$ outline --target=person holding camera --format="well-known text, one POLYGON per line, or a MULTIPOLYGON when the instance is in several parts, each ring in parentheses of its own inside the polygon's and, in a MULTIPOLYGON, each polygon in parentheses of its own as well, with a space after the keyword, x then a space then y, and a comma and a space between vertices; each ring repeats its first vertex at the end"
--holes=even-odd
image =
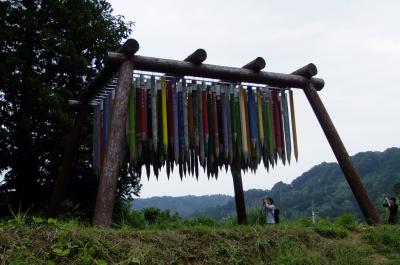
POLYGON ((266 211, 266 223, 269 224, 275 224, 275 216, 274 218, 275 207, 273 203, 273 199, 271 197, 267 197, 267 198, 263 200, 263 209, 265 213, 266 211))
POLYGON ((392 198, 386 198, 385 197, 383 206, 388 208, 390 213, 389 216, 388 223, 391 224, 397 224, 397 218, 398 206, 396 203, 396 198, 394 197, 390 197, 392 198))

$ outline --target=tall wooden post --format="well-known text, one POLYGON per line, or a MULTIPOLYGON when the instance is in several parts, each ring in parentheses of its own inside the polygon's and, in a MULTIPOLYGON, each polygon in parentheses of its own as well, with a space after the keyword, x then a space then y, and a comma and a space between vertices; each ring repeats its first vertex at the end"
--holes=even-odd
POLYGON ((233 180, 235 196, 235 200, 236 208, 238 223, 239 225, 248 223, 247 222, 247 218, 246 211, 244 194, 242 181, 240 168, 236 168, 238 167, 232 165, 231 167, 231 171, 233 180))
POLYGON ((310 82, 308 86, 303 89, 308 100, 321 126, 332 149, 342 170, 351 189, 368 224, 377 224, 382 223, 372 202, 371 201, 363 184, 360 176, 355 168, 337 131, 315 88, 315 86, 310 82))
POLYGON ((122 152, 125 139, 125 130, 127 114, 129 90, 132 84, 134 66, 132 61, 126 60, 121 64, 114 102, 111 115, 110 132, 108 138, 106 153, 102 171, 100 176, 95 208, 93 219, 93 224, 95 225, 107 227, 111 225, 117 186, 117 180, 118 176, 124 156, 124 152, 122 152))

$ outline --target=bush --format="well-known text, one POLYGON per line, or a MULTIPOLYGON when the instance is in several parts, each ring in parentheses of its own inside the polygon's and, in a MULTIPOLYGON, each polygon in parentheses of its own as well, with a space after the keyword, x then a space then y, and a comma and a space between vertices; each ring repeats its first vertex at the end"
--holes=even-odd
POLYGON ((175 213, 171 215, 171 213, 169 210, 161 211, 160 209, 151 207, 153 208, 146 208, 142 210, 143 212, 144 220, 148 222, 150 224, 161 224, 177 222, 181 220, 181 218, 178 213, 175 213))
POLYGON ((199 216, 195 218, 186 220, 184 221, 184 225, 191 226, 201 226, 199 225, 206 226, 215 226, 216 224, 216 220, 209 216, 203 215, 205 216, 199 216))
POLYGON ((298 222, 301 226, 306 227, 311 227, 315 224, 312 223, 312 220, 304 218, 302 220, 301 218, 298 222))
POLYGON ((340 226, 349 230, 353 230, 356 229, 357 221, 355 216, 351 214, 344 214, 342 215, 336 219, 336 224, 340 226))
POLYGON ((377 249, 385 253, 398 253, 397 257, 400 261, 400 226, 396 225, 381 225, 383 226, 372 227, 368 227, 364 233, 363 232, 363 237, 372 245, 377 249))
POLYGON ((253 224, 251 225, 258 224, 265 224, 266 222, 266 217, 265 213, 261 210, 256 208, 252 208, 248 210, 247 215, 248 224, 253 224))
POLYGON ((143 209, 143 211, 144 219, 150 224, 154 224, 158 222, 160 215, 161 212, 160 209, 151 207, 153 208, 147 208, 143 209))
POLYGON ((142 215, 143 214, 139 211, 136 211, 132 210, 129 214, 125 224, 129 226, 134 228, 141 229, 145 228, 146 224, 146 222, 142 215))
POLYGON ((164 229, 170 227, 176 227, 181 219, 181 217, 176 213, 173 214, 168 210, 163 211, 158 208, 153 207, 151 208, 146 208, 138 211, 132 209, 130 203, 117 203, 115 209, 113 218, 114 222, 113 225, 115 228, 128 227, 139 229, 143 229, 150 225, 158 225, 160 229, 164 229), (160 226, 162 223, 162 227, 160 226))
POLYGON ((328 220, 323 219, 319 221, 313 226, 314 231, 320 235, 327 238, 343 238, 347 237, 347 231, 342 227, 338 225, 332 223, 328 220))

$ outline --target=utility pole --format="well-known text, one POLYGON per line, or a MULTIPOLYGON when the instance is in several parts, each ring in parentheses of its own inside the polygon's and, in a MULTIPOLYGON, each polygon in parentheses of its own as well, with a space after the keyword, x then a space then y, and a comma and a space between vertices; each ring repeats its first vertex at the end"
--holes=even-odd
POLYGON ((312 223, 315 224, 315 215, 314 206, 314 202, 312 199, 312 223))

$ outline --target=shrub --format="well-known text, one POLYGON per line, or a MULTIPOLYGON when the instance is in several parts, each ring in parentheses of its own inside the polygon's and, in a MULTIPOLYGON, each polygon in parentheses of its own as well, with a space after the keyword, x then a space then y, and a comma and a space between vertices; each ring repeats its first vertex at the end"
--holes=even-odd
POLYGON ((351 214, 344 214, 340 216, 336 219, 336 224, 340 226, 350 230, 354 230, 356 228, 357 222, 357 221, 355 216, 351 214))
POLYGON ((151 208, 147 208, 143 209, 143 211, 144 219, 150 224, 154 224, 158 222, 160 215, 160 209, 152 207, 151 208))
POLYGON ((315 224, 313 228, 315 232, 324 237, 329 238, 343 238, 347 237, 347 231, 342 227, 338 225, 332 223, 328 220, 326 220, 322 219, 315 224))
POLYGON ((128 215, 125 224, 129 226, 134 228, 141 229, 145 228, 146 224, 146 222, 142 215, 143 214, 139 211, 132 210, 128 215))
POLYGON ((381 225, 383 226, 371 227, 367 228, 363 234, 363 237, 372 245, 377 249, 385 253, 398 253, 396 258, 400 259, 400 226, 396 225, 381 225))
POLYGON ((265 224, 266 220, 266 216, 264 212, 261 210, 256 208, 252 208, 248 210, 247 215, 248 224, 265 224))
POLYGON ((152 207, 150 208, 146 208, 142 210, 143 212, 144 219, 150 224, 162 223, 171 222, 177 222, 177 221, 181 220, 181 218, 178 213, 170 214, 172 213, 168 210, 161 211, 161 210, 157 208, 152 207))
POLYGON ((184 222, 185 225, 190 226, 200 226, 198 225, 207 226, 215 226, 216 224, 216 220, 209 216, 203 215, 205 216, 199 216, 195 218, 186 220, 184 222))

